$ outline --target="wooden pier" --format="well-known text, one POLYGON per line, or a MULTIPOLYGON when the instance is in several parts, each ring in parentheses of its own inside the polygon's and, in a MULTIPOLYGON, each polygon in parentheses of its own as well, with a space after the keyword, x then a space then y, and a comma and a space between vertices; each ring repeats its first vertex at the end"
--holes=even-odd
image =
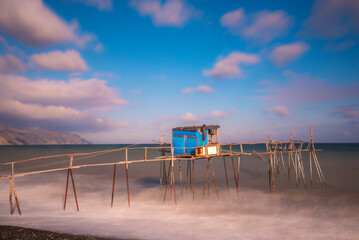
POLYGON ((282 170, 290 181, 291 173, 293 169, 297 188, 302 180, 307 189, 308 186, 303 162, 302 153, 309 153, 309 171, 311 187, 313 184, 313 163, 322 187, 326 189, 326 182, 316 154, 316 150, 314 146, 312 126, 310 126, 310 140, 305 148, 303 148, 304 142, 293 140, 293 134, 291 133, 290 140, 285 142, 279 142, 269 138, 269 142, 241 143, 219 143, 218 130, 217 131, 217 142, 210 141, 209 147, 216 149, 215 154, 209 154, 208 149, 200 155, 186 153, 186 144, 183 148, 175 147, 172 140, 170 145, 165 144, 163 134, 161 137, 160 146, 152 147, 137 147, 133 145, 122 148, 98 151, 87 153, 76 153, 37 157, 23 160, 4 163, 0 163, 0 167, 11 166, 11 170, 10 174, 0 176, 0 180, 9 179, 10 183, 9 193, 10 213, 13 214, 15 210, 12 199, 14 195, 17 211, 21 215, 19 200, 15 188, 15 178, 37 174, 63 171, 67 171, 64 204, 63 209, 66 210, 67 195, 69 187, 69 182, 70 176, 77 209, 79 212, 79 204, 76 192, 74 175, 72 170, 81 168, 105 166, 114 166, 113 175, 111 201, 111 208, 113 205, 115 192, 116 172, 117 168, 123 166, 125 169, 126 179, 128 208, 130 206, 130 197, 129 168, 131 164, 149 162, 160 162, 160 184, 165 184, 164 191, 163 202, 166 202, 167 194, 169 187, 175 204, 179 200, 176 195, 176 187, 174 173, 174 162, 178 160, 179 168, 179 179, 181 195, 183 196, 182 181, 182 172, 181 163, 186 162, 186 189, 192 190, 193 202, 195 202, 195 162, 202 159, 207 159, 207 165, 202 196, 205 197, 206 187, 209 195, 210 182, 209 179, 211 174, 218 201, 220 197, 213 167, 212 160, 223 160, 227 190, 229 196, 229 178, 228 176, 226 158, 230 158, 233 175, 237 196, 239 196, 239 177, 241 161, 241 156, 252 156, 263 161, 268 161, 268 177, 269 191, 276 191, 275 178, 282 170), (50 158, 66 157, 69 161, 67 166, 36 171, 32 171, 17 173, 15 171, 15 166, 26 162, 41 161, 46 161, 50 158), (101 154, 114 153, 124 152, 125 159, 114 162, 103 162, 88 164, 74 164, 75 161, 86 157, 95 156, 101 154), (129 151, 142 151, 144 156, 139 159, 129 159, 129 151), (254 145, 261 145, 265 146, 265 151, 261 152, 253 151, 246 151, 246 149, 254 145), (149 152, 154 153, 159 156, 148 158, 149 152), (166 172, 166 162, 169 162, 168 169, 166 172), (182 155, 177 153, 183 151, 182 155))

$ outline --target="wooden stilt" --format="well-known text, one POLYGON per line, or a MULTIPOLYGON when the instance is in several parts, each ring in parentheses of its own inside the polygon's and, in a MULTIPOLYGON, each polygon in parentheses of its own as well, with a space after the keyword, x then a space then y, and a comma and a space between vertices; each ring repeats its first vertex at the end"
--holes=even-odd
POLYGON ((220 200, 217 186, 216 182, 215 177, 214 169, 210 158, 209 159, 210 167, 212 172, 213 180, 215 187, 217 195, 218 200, 220 200))
POLYGON ((128 206, 130 209, 130 196, 129 187, 128 172, 128 150, 126 147, 126 162, 125 166, 126 176, 127 189, 128 201, 128 206))
POLYGON ((114 164, 114 168, 113 179, 112 191, 111 204, 111 209, 113 206, 114 192, 115 188, 115 184, 116 170, 117 166, 118 165, 114 164))
POLYGON ((76 202, 77 210, 79 213, 79 207, 77 197, 76 190, 73 177, 72 171, 70 168, 69 170, 71 177, 73 188, 75 200, 76 202))
POLYGON ((268 170, 269 184, 269 190, 272 191, 272 187, 271 180, 272 176, 271 175, 271 154, 269 154, 268 163, 268 170))
POLYGON ((190 161, 187 161, 187 165, 186 178, 186 193, 187 191, 188 186, 188 182, 190 167, 190 161))
POLYGON ((312 164, 312 156, 310 151, 309 155, 310 159, 310 174, 311 186, 313 186, 313 179, 312 164))
POLYGON ((172 179, 173 185, 174 197, 175 205, 177 206, 176 196, 175 185, 174 171, 173 167, 174 169, 173 154, 173 148, 172 151, 172 156, 171 165, 172 179))
POLYGON ((68 190, 69 176, 69 170, 71 169, 68 169, 67 175, 66 188, 65 192, 64 205, 64 211, 66 207, 67 197, 68 190))
POLYGON ((12 215, 14 211, 12 200, 12 195, 14 195, 16 207, 17 207, 19 215, 21 215, 21 211, 19 202, 17 196, 15 188, 14 179, 14 163, 12 163, 12 170, 10 180, 9 198, 10 206, 10 214, 12 215))
POLYGON ((10 213, 11 215, 13 214, 13 210, 12 195, 12 178, 10 178, 10 182, 9 195, 10 209, 10 213))
POLYGON ((195 194, 195 181, 194 166, 194 160, 193 158, 192 167, 192 176, 193 180, 192 178, 192 183, 193 197, 193 202, 194 204, 195 194))
POLYGON ((206 171, 204 184, 203 195, 203 199, 204 199, 206 188, 207 182, 207 178, 209 170, 209 157, 207 163, 207 167, 206 171))
POLYGON ((182 200, 183 198, 183 194, 182 181, 181 166, 180 160, 178 160, 179 168, 179 173, 180 185, 182 200))
POLYGON ((168 173, 168 175, 166 179, 166 183, 164 196, 163 203, 165 203, 167 191, 168 184, 171 167, 171 163, 169 166, 168 173))
POLYGON ((233 155, 231 155, 232 165, 234 176, 235 183, 237 191, 237 197, 239 197, 239 191, 238 187, 237 176, 234 163, 233 155))
POLYGON ((238 156, 237 165, 237 179, 238 189, 239 187, 239 178, 240 164, 240 155, 238 156))
POLYGON ((228 182, 228 178, 226 166, 225 156, 223 156, 224 167, 226 179, 226 183, 227 187, 228 196, 230 196, 229 186, 228 182))

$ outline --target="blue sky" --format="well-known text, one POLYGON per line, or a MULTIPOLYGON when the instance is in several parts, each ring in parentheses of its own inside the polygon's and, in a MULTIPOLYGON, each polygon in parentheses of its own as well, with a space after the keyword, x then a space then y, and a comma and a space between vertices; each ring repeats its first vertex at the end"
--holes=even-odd
POLYGON ((163 133, 169 138, 169 130, 174 127, 188 125, 217 124, 221 125, 220 135, 223 142, 255 141, 266 141, 268 136, 280 140, 287 139, 292 128, 297 139, 309 140, 309 123, 313 124, 316 142, 359 142, 359 2, 355 0, 279 1, 226 1, 142 0, 118 1, 106 0, 12 1, 0 0, 0 125, 22 128, 38 128, 74 132, 95 143, 145 143, 157 138, 163 133))

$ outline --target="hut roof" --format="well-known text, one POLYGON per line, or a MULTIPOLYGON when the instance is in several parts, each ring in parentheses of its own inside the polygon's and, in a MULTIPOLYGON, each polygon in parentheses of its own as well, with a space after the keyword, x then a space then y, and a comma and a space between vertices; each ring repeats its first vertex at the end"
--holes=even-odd
POLYGON ((212 130, 215 130, 219 128, 221 126, 217 125, 205 125, 205 124, 201 126, 191 126, 177 127, 172 129, 172 130, 177 131, 193 131, 204 130, 202 129, 206 130, 208 129, 212 130))

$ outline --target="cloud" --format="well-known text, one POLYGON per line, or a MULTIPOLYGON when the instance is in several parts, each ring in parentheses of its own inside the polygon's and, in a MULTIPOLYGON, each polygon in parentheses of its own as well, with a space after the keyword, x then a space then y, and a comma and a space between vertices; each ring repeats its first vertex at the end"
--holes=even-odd
POLYGON ((280 104, 285 103, 292 106, 300 104, 326 102, 342 100, 348 100, 359 99, 359 84, 355 82, 356 83, 341 83, 338 85, 329 84, 322 80, 318 78, 314 78, 310 76, 306 75, 298 74, 286 70, 285 75, 291 79, 284 85, 280 86, 271 86, 269 89, 269 94, 259 97, 263 100, 272 104, 280 104))
POLYGON ((208 86, 204 85, 201 85, 195 88, 186 88, 182 90, 182 93, 190 93, 195 91, 207 93, 211 93, 214 92, 214 89, 208 86))
POLYGON ((233 51, 226 57, 219 60, 218 60, 213 69, 209 70, 203 70, 203 74, 208 77, 212 77, 216 79, 229 78, 241 77, 243 76, 242 71, 239 66, 240 63, 254 64, 259 62, 259 58, 256 55, 248 54, 240 52, 233 51))
POLYGON ((95 7, 100 11, 111 11, 113 8, 113 4, 112 0, 76 0, 77 2, 81 2, 89 6, 91 6, 95 7))
POLYGON ((238 9, 227 13, 222 16, 220 22, 222 26, 226 28, 235 35, 238 35, 245 39, 253 41, 262 44, 267 43, 278 37, 282 36, 286 33, 290 26, 290 18, 285 11, 280 10, 276 11, 271 11, 265 10, 247 15, 242 7, 238 9))
POLYGON ((130 5, 138 11, 141 16, 149 16, 152 20, 156 26, 162 26, 183 27, 188 20, 192 17, 196 15, 196 11, 189 5, 183 0, 168 0, 163 3, 159 0, 131 0, 130 5))
POLYGON ((94 52, 99 52, 97 53, 103 52, 104 48, 103 44, 101 43, 97 43, 95 46, 94 50, 96 51, 94 52))
POLYGON ((278 66, 282 66, 298 58, 305 52, 309 49, 308 45, 302 42, 295 42, 297 43, 288 44, 277 47, 270 53, 270 57, 273 62, 278 66))
POLYGON ((14 56, 10 54, 6 54, 5 56, 1 56, 0 54, 0 73, 11 73, 17 71, 21 71, 25 70, 25 68, 23 64, 19 59, 14 56))
POLYGON ((37 104, 27 104, 15 100, 7 99, 0 101, 0 122, 8 126, 23 128, 31 128, 35 127, 61 131, 90 132, 107 131, 112 130, 118 127, 125 127, 129 125, 125 122, 117 122, 110 120, 104 119, 88 111, 82 112, 72 108, 61 106, 54 106, 52 105, 44 106, 37 104))
POLYGON ((359 118, 359 111, 354 108, 358 106, 359 105, 342 105, 337 107, 330 112, 331 115, 338 115, 342 117, 350 119, 354 119, 359 118))
POLYGON ((43 69, 57 70, 68 71, 84 71, 88 70, 88 68, 85 62, 77 51, 73 50, 68 50, 64 52, 58 51, 54 51, 46 53, 36 54, 32 55, 30 58, 37 66, 43 69))
POLYGON ((87 80, 73 79, 68 82, 61 81, 39 80, 31 81, 25 77, 0 74, 0 123, 9 126, 23 128, 39 127, 40 128, 63 131, 92 132, 112 130, 118 127, 125 127, 129 124, 123 121, 119 122, 105 119, 91 112, 90 110, 103 110, 111 108, 118 108, 128 102, 118 97, 116 91, 106 86, 106 82, 102 80, 94 79, 87 80))
POLYGON ((16 100, 23 103, 36 104, 44 106, 52 105, 55 106, 62 106, 74 108, 100 110, 118 108, 128 103, 126 100, 119 97, 116 89, 110 88, 106 85, 106 81, 97 79, 82 80, 80 79, 70 79, 69 82, 61 81, 57 81, 44 79, 32 81, 24 77, 19 76, 5 75, 0 74, 0 94, 3 98, 16 100))
POLYGON ((0 3, 0 29, 11 36, 28 45, 37 47, 50 45, 62 42, 71 42, 77 45, 82 46, 93 38, 92 36, 84 34, 80 35, 76 33, 78 27, 76 22, 69 24, 67 23, 47 7, 43 4, 42 0, 34 0, 28 1, 14 0, 8 1, 2 0, 0 3))
POLYGON ((278 105, 273 107, 269 107, 264 111, 267 113, 273 112, 274 113, 279 116, 289 116, 290 114, 290 112, 286 107, 278 105))
POLYGON ((346 35, 357 35, 359 32, 359 1, 355 0, 317 0, 313 5, 310 17, 305 21, 303 25, 303 29, 299 34, 315 37, 327 39, 334 39, 342 37, 346 35))
POLYGON ((207 120, 222 119, 223 119, 227 117, 227 113, 223 111, 215 110, 213 110, 210 114, 204 115, 198 115, 188 112, 179 117, 158 117, 159 122, 164 121, 177 121, 189 123, 198 122, 202 122, 207 120))

